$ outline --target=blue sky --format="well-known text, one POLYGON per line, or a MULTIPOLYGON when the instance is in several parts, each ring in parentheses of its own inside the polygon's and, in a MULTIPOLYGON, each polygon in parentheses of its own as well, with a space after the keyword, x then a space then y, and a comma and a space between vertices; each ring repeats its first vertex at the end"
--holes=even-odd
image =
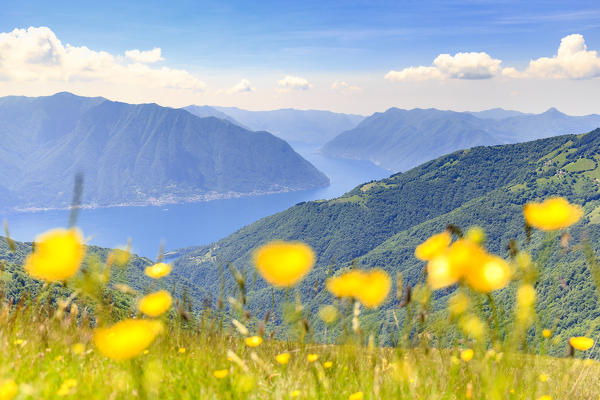
MULTIPOLYGON (((180 96, 156 91, 156 101, 171 104, 177 97, 197 103, 239 105, 251 108, 275 108, 279 105, 306 108, 326 108, 367 113, 394 105, 411 107, 404 95, 420 90, 430 97, 418 96, 413 105, 453 108, 451 101, 436 102, 435 97, 440 85, 430 82, 391 82, 382 78, 391 70, 399 71, 412 66, 429 66, 439 54, 482 52, 502 62, 502 66, 525 70, 531 60, 555 55, 562 37, 575 33, 583 36, 588 50, 600 49, 600 7, 597 1, 311 1, 297 2, 271 1, 126 1, 76 2, 58 1, 6 2, 0 15, 0 32, 10 32, 17 28, 48 27, 62 43, 120 55, 130 49, 149 50, 159 46, 163 59, 156 66, 185 70, 206 84, 206 90, 199 94, 180 96), (304 78, 311 85, 294 96, 277 91, 279 81, 287 76, 304 78), (360 88, 360 96, 348 89, 341 100, 326 96, 318 90, 330 89, 333 81, 343 81, 350 87, 360 88), (254 90, 240 94, 226 92, 242 79, 249 80, 254 90), (366 95, 377 105, 369 107, 364 104, 366 95), (351 97, 363 97, 362 105, 351 97), (397 88, 396 93, 386 90, 393 85, 397 88)), ((23 94, 35 94, 35 85, 30 82, 25 86, 13 83, 0 85, 0 94, 16 94, 21 86, 23 94)), ((443 98, 450 96, 448 85, 454 91, 462 89, 459 82, 444 80, 443 98)), ((487 97, 484 106, 511 106, 509 101, 487 97)), ((540 110, 548 104, 530 102, 518 105, 520 109, 540 110)), ((90 95, 91 86, 85 89, 79 83, 64 87, 90 95)), ((461 99, 454 108, 474 108, 477 104, 461 99)), ((581 97, 582 84, 573 83, 573 97, 581 97)), ((47 82, 37 86, 50 91, 60 86, 47 82)), ((482 82, 479 90, 493 91, 488 82, 482 82)), ((473 82, 462 82, 469 94, 473 88, 473 82)), ((130 92, 125 100, 135 101, 137 97, 130 92)), ((564 91, 564 80, 553 90, 564 91)), ((592 75, 593 87, 597 88, 598 77, 592 75)), ((151 100, 145 92, 138 100, 151 100)), ((112 97, 124 97, 115 93, 112 97)))

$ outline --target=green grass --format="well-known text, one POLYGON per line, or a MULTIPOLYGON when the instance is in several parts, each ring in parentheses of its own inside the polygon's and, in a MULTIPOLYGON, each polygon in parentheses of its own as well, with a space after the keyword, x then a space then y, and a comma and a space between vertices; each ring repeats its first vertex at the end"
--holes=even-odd
POLYGON ((595 161, 585 158, 581 158, 576 161, 568 164, 564 166, 564 170, 568 172, 581 172, 594 170, 597 166, 595 161))

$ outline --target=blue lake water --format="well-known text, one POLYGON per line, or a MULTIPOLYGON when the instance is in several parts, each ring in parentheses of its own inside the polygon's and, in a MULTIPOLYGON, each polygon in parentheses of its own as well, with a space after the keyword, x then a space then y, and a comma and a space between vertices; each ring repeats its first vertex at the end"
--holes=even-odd
MULTIPOLYGON (((162 242, 167 250, 189 246, 207 244, 220 239, 261 218, 284 210, 299 202, 313 200, 334 198, 369 180, 386 178, 391 173, 369 162, 326 158, 316 153, 315 147, 295 145, 295 150, 328 176, 332 184, 325 188, 314 190, 186 204, 164 206, 126 207, 118 207, 91 209, 82 209, 79 215, 78 224, 85 236, 90 238, 88 243, 106 247, 124 246, 131 237, 133 250, 137 254, 155 259, 162 242)), ((44 211, 32 213, 15 213, 2 216, 9 224, 11 236, 18 241, 32 241, 36 234, 52 228, 67 225, 69 211, 44 211)))

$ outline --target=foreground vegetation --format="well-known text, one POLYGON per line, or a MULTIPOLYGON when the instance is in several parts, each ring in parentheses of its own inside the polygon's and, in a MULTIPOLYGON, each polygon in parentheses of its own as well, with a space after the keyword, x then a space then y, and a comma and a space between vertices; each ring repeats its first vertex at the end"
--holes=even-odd
MULTIPOLYGON (((553 325, 536 313, 540 270, 548 263, 556 245, 563 251, 573 246, 567 229, 581 220, 585 209, 562 198, 552 198, 540 203, 529 202, 524 208, 526 243, 510 241, 508 260, 487 250, 485 232, 477 226, 464 231, 451 224, 416 247, 413 256, 425 263, 418 284, 409 286, 397 275, 395 284, 384 269, 347 268, 331 275, 314 290, 315 299, 327 298, 316 311, 304 305, 297 285, 310 274, 317 258, 312 248, 304 243, 277 241, 264 244, 253 251, 254 280, 230 264, 229 269, 237 289, 225 298, 224 279, 216 303, 194 308, 184 292, 161 290, 171 275, 172 266, 159 259, 155 264, 133 258, 126 248, 90 258, 80 230, 73 228, 52 230, 39 236, 22 263, 7 276, 4 260, 0 313, 0 400, 35 398, 138 398, 269 399, 304 398, 360 400, 365 399, 596 399, 600 394, 600 362, 589 358, 594 352, 593 326, 586 334, 563 339, 553 325), (253 313, 246 302, 258 275, 271 286, 271 306, 262 314, 253 313), (376 310, 393 296, 400 304, 392 310, 394 325, 374 319, 376 310), (526 249, 534 230, 547 235, 535 259, 526 249), (12 276, 36 282, 15 299, 12 276), (434 294, 446 291, 448 300, 443 310, 432 309, 434 294), (563 346, 565 359, 547 356, 550 346, 563 346), (138 277, 133 288, 122 278, 126 276, 138 277), (515 293, 508 299, 498 295, 510 289, 515 293), (283 301, 276 304, 275 291, 283 301)), ((575 244, 584 255, 593 286, 600 289, 600 265, 588 241, 575 244)), ((6 239, 10 253, 17 253, 25 247, 6 239)))

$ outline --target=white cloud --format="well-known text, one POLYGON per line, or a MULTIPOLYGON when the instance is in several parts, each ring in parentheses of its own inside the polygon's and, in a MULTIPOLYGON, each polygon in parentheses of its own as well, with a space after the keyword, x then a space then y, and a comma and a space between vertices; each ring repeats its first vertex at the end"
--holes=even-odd
POLYGON ((343 93, 353 92, 357 92, 361 90, 360 87, 352 85, 344 81, 337 80, 331 85, 331 89, 339 91, 343 93))
POLYGON ((298 90, 309 90, 312 86, 306 79, 299 77, 295 76, 291 76, 287 75, 282 79, 277 82, 277 83, 281 91, 298 90))
POLYGON ((146 51, 141 51, 137 49, 129 50, 125 52, 125 56, 135 62, 144 63, 154 63, 159 61, 163 61, 165 59, 161 55, 162 51, 159 47, 146 51))
POLYGON ((520 75, 524 77, 562 79, 566 78, 573 79, 586 79, 600 77, 600 58, 597 51, 591 51, 587 49, 584 38, 581 34, 572 34, 562 38, 556 55, 552 57, 543 57, 530 61, 529 65, 524 74, 520 75))
POLYGON ((234 86, 229 89, 227 92, 231 94, 236 93, 253 92, 255 89, 251 84, 249 80, 245 79, 242 79, 241 81, 234 86))
MULTIPOLYGON (((63 82, 86 81, 102 81, 103 83, 151 88, 166 88, 182 90, 201 91, 206 87, 205 83, 186 71, 167 67, 153 68, 139 62, 128 63, 123 61, 122 57, 117 57, 107 52, 91 50, 84 46, 78 47, 62 43, 48 27, 31 27, 27 29, 16 29, 8 33, 0 33, 0 81, 17 82, 63 82)), ((147 63, 160 57, 160 49, 155 49, 148 52, 128 53, 142 58, 147 63)))
POLYGON ((501 60, 492 58, 486 52, 469 52, 467 53, 458 53, 454 55, 446 54, 441 54, 436 57, 433 62, 433 66, 427 66, 409 67, 399 71, 390 70, 384 78, 393 81, 440 79, 488 79, 497 75, 500 71, 501 60))

